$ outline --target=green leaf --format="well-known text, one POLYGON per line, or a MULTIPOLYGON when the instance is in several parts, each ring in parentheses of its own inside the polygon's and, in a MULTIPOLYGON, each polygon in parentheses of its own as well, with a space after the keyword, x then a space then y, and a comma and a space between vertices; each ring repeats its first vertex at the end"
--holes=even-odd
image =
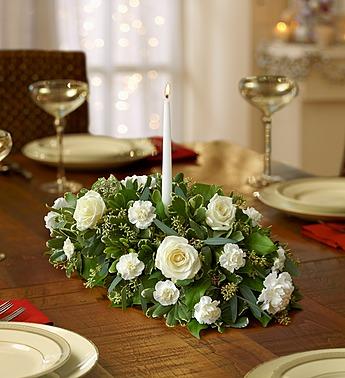
POLYGON ((262 280, 260 278, 256 278, 254 279, 249 277, 245 277, 242 282, 243 284, 244 285, 255 291, 260 292, 262 291, 264 287, 263 284, 262 280))
POLYGON ((155 289, 153 288, 146 288, 141 291, 141 296, 147 300, 148 301, 152 301, 153 299, 153 293, 155 289))
POLYGON ((284 270, 288 272, 291 276, 298 276, 299 274, 299 272, 297 264, 295 262, 288 258, 287 257, 285 262, 284 269, 284 270))
POLYGON ((240 291, 245 300, 246 299, 249 306, 253 314, 256 318, 260 318, 261 316, 261 309, 257 306, 256 302, 257 300, 255 296, 252 292, 251 289, 246 286, 240 286, 240 291))
POLYGON ((140 200, 143 201, 147 201, 149 199, 150 193, 150 189, 149 187, 145 187, 144 191, 143 192, 140 197, 140 200))
POLYGON ((247 238, 246 242, 249 250, 253 250, 259 254, 262 255, 266 255, 271 253, 277 250, 277 247, 269 237, 259 232, 254 232, 247 238))
POLYGON ((209 202, 212 197, 217 193, 221 193, 222 192, 220 187, 215 185, 211 185, 199 183, 197 183, 192 186, 191 193, 195 195, 200 194, 204 199, 205 203, 209 202))
POLYGON ((212 263, 212 252, 210 248, 211 247, 205 246, 201 248, 200 256, 204 266, 207 268, 210 268, 212 263))
POLYGON ((200 224, 201 223, 205 220, 206 216, 206 208, 204 207, 200 207, 195 211, 194 216, 194 221, 200 224))
POLYGON ((158 303, 154 305, 147 309, 146 314, 144 314, 148 317, 152 317, 153 312, 154 312, 159 305, 158 303))
POLYGON ((179 319, 184 323, 186 323, 190 321, 191 317, 191 312, 185 304, 181 302, 179 302, 176 304, 177 308, 177 314, 179 319))
POLYGON ((51 254, 49 258, 50 263, 56 263, 64 261, 67 259, 66 255, 65 255, 63 250, 58 250, 51 254))
POLYGON ((112 247, 107 247, 104 249, 104 253, 105 253, 107 257, 112 257, 110 258, 116 259, 120 257, 123 253, 123 249, 119 247, 118 247, 110 246, 112 247))
POLYGON ((184 218, 188 217, 187 216, 187 201, 182 198, 178 196, 174 196, 172 200, 171 206, 172 208, 176 213, 178 215, 184 218))
POLYGON ((199 194, 197 194, 189 199, 188 202, 192 209, 195 210, 196 210, 202 206, 203 206, 204 201, 203 197, 199 194))
POLYGON ((117 262, 115 261, 113 261, 109 268, 109 273, 113 274, 114 273, 116 272, 116 266, 117 262))
POLYGON ((144 290, 144 287, 142 283, 139 286, 139 294, 140 302, 142 309, 142 310, 145 314, 147 310, 147 301, 146 299, 142 294, 144 290))
POLYGON ((127 307, 127 301, 126 286, 124 286, 121 291, 121 304, 122 310, 125 310, 127 307))
POLYGON ((162 218, 162 220, 167 218, 166 212, 165 211, 165 207, 162 201, 159 201, 156 205, 156 213, 161 220, 162 218))
POLYGON ((189 309, 195 308, 194 307, 194 305, 199 302, 200 298, 204 295, 207 290, 211 285, 211 281, 209 278, 205 277, 197 281, 195 281, 193 285, 189 286, 185 289, 185 303, 189 309))
POLYGON ((187 286, 193 282, 193 280, 191 279, 186 279, 184 280, 178 280, 176 281, 176 285, 181 286, 187 286))
POLYGON ((177 306, 173 306, 171 310, 168 313, 166 317, 166 325, 170 327, 174 327, 178 323, 177 316, 177 306))
POLYGON ((180 172, 176 174, 173 180, 174 182, 179 183, 183 182, 184 178, 184 174, 180 172))
POLYGON ((186 200, 186 196, 183 190, 178 186, 176 186, 174 191, 177 196, 181 197, 185 200, 186 200))
POLYGON ((244 237, 241 231, 236 231, 232 233, 230 237, 231 237, 231 239, 235 240, 236 244, 237 243, 243 240, 244 238, 244 237))
POLYGON ((202 324, 198 323, 195 319, 193 319, 188 323, 187 327, 191 334, 195 337, 199 339, 200 339, 200 331, 208 328, 208 325, 206 324, 202 324))
POLYGON ((218 237, 214 237, 216 238, 209 238, 203 241, 207 245, 213 246, 217 246, 224 245, 228 243, 236 243, 236 241, 232 239, 228 238, 218 237))
POLYGON ((159 190, 156 189, 152 192, 151 197, 151 198, 154 204, 157 204, 162 201, 161 194, 159 191, 159 190))
POLYGON ((63 237, 59 237, 52 239, 48 240, 46 244, 48 248, 55 249, 62 249, 64 244, 65 238, 63 237))
POLYGON ((152 317, 155 318, 160 317, 169 312, 172 308, 172 306, 164 306, 159 304, 155 309, 152 314, 152 317))
POLYGON ((149 278, 150 280, 155 279, 163 279, 164 277, 161 272, 162 271, 157 271, 153 273, 149 276, 149 278))
POLYGON ((65 193, 64 197, 65 199, 68 203, 69 207, 75 208, 76 206, 77 199, 75 195, 69 192, 68 192, 66 193, 65 193))
POLYGON ((235 294, 229 301, 230 308, 231 314, 231 320, 233 324, 236 321, 237 317, 238 305, 237 307, 238 300, 237 302, 237 297, 235 294))
POLYGON ((117 275, 112 282, 108 289, 108 293, 112 292, 118 284, 122 281, 122 277, 119 275, 117 275))
POLYGON ((248 317, 239 317, 237 321, 230 324, 229 325, 230 327, 235 328, 244 328, 248 326, 249 322, 249 321, 248 317))
POLYGON ((157 227, 167 235, 170 236, 176 236, 178 235, 177 232, 172 229, 164 224, 164 223, 157 219, 154 219, 153 222, 157 227))
POLYGON ((206 238, 207 236, 207 230, 191 219, 189 220, 191 228, 194 230, 197 236, 197 238, 202 240, 206 238))

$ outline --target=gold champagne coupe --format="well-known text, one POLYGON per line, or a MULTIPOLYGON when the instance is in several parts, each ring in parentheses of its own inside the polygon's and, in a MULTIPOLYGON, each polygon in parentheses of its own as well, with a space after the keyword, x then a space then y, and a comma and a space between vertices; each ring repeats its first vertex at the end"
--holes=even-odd
POLYGON ((264 145, 264 167, 263 174, 258 177, 248 177, 249 184, 256 187, 262 187, 281 180, 280 176, 272 176, 271 167, 271 161, 272 139, 271 134, 272 130, 272 114, 289 104, 298 93, 298 87, 296 82, 284 76, 272 76, 265 75, 259 76, 246 77, 240 80, 239 89, 242 96, 251 104, 258 108, 262 113, 262 122, 265 130, 264 145))
MULTIPOLYGON (((0 162, 10 153, 12 146, 12 138, 10 133, 4 130, 1 130, 0 128, 0 162)), ((0 252, 0 261, 4 260, 6 257, 5 253, 0 252)))
POLYGON ((34 102, 45 111, 54 117, 54 125, 56 130, 57 142, 58 165, 57 172, 57 177, 56 181, 43 184, 42 189, 48 192, 61 194, 67 191, 77 192, 82 186, 80 183, 66 180, 63 159, 63 136, 65 125, 65 121, 64 117, 82 105, 86 99, 88 94, 88 87, 87 83, 79 81, 63 79, 57 80, 48 80, 36 82, 29 86, 29 92, 34 102))

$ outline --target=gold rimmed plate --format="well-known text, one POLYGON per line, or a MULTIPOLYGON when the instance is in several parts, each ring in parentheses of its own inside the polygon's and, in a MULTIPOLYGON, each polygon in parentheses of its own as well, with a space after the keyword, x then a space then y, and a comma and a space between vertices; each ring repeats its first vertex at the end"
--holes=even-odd
MULTIPOLYGON (((97 347, 89 340, 82 336, 74 332, 59 327, 37 324, 31 324, 35 329, 48 331, 64 339, 70 346, 71 350, 71 354, 68 360, 60 367, 56 369, 51 373, 44 376, 47 378, 78 378, 84 375, 92 369, 96 363, 99 355, 97 347)), ((25 325, 28 323, 17 322, 18 325, 25 325)))
POLYGON ((345 219, 345 206, 342 204, 345 203, 345 178, 307 178, 309 179, 295 180, 273 184, 261 190, 259 198, 263 203, 271 207, 284 212, 304 219, 313 220, 341 220, 345 219), (344 198, 343 202, 339 193, 344 193, 344 198))
POLYGON ((63 337, 51 332, 47 329, 41 329, 26 324, 6 323, 0 323, 0 376, 8 378, 31 378, 38 377, 51 372, 62 366, 68 359, 71 353, 70 345, 63 337))
POLYGON ((345 377, 345 348, 335 348, 333 349, 324 349, 298 353, 293 354, 275 359, 262 364, 252 370, 246 374, 245 378, 328 378, 341 378, 345 377))
MULTIPOLYGON (((100 169, 124 166, 153 155, 156 153, 156 149, 150 140, 146 138, 138 139, 122 139, 105 136, 99 136, 88 134, 66 134, 64 137, 64 164, 66 168, 87 170, 88 169, 100 169)), ((40 139, 31 141, 22 148, 22 153, 28 158, 47 165, 56 166, 58 161, 58 155, 56 145, 56 137, 47 137, 40 139)))

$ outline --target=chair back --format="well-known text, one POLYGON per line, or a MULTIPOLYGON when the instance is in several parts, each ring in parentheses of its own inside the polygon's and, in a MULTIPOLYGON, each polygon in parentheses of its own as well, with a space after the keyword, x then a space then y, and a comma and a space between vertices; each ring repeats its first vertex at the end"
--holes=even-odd
MULTIPOLYGON (((48 114, 37 106, 31 98, 28 89, 29 84, 40 80, 63 79, 72 79, 87 82, 86 65, 86 60, 84 52, 28 50, 2 50, 0 54, 0 128, 8 131, 12 134, 13 144, 13 152, 19 151, 23 145, 32 140, 55 134, 52 116, 48 114)), ((88 132, 88 107, 86 101, 82 106, 66 117, 66 133, 77 133, 88 132)))

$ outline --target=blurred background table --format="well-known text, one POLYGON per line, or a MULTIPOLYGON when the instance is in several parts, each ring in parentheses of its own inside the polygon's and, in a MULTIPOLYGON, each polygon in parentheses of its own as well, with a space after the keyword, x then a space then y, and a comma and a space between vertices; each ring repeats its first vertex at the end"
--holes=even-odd
MULTIPOLYGON (((196 162, 174 164, 174 172, 183 172, 193 180, 223 185, 226 192, 233 190, 244 192, 251 204, 264 214, 264 224, 272 224, 272 235, 283 243, 288 242, 290 248, 301 261, 301 273, 296 282, 304 296, 302 303, 304 310, 293 314, 291 326, 272 325, 265 329, 257 324, 246 329, 229 329, 221 335, 214 331, 204 334, 201 340, 194 339, 183 327, 167 328, 162 320, 154 321, 145 317, 139 309, 120 310, 110 308, 103 288, 85 289, 80 278, 67 279, 63 271, 53 269, 44 254, 48 232, 44 227, 45 203, 51 204, 55 198, 39 190, 40 183, 54 179, 55 169, 38 165, 19 155, 11 157, 33 173, 33 179, 30 183, 19 176, 0 176, 0 216, 1 248, 7 255, 7 259, 0 263, 0 298, 27 298, 48 315, 58 326, 72 330, 90 339, 98 346, 100 354, 99 365, 89 377, 119 376, 184 377, 241 377, 252 368, 263 362, 285 354, 321 348, 345 347, 345 254, 302 237, 299 229, 305 222, 285 215, 258 202, 251 194, 251 189, 246 183, 246 176, 262 172, 262 158, 256 152, 223 142, 193 144, 200 156, 196 162)), ((113 173, 120 179, 127 175, 144 174, 160 171, 160 166, 148 166, 143 162, 114 172, 69 172, 69 177, 81 181, 87 188, 100 176, 113 173)), ((273 167, 274 172, 286 178, 301 177, 303 173, 283 164, 275 163, 273 167)))

